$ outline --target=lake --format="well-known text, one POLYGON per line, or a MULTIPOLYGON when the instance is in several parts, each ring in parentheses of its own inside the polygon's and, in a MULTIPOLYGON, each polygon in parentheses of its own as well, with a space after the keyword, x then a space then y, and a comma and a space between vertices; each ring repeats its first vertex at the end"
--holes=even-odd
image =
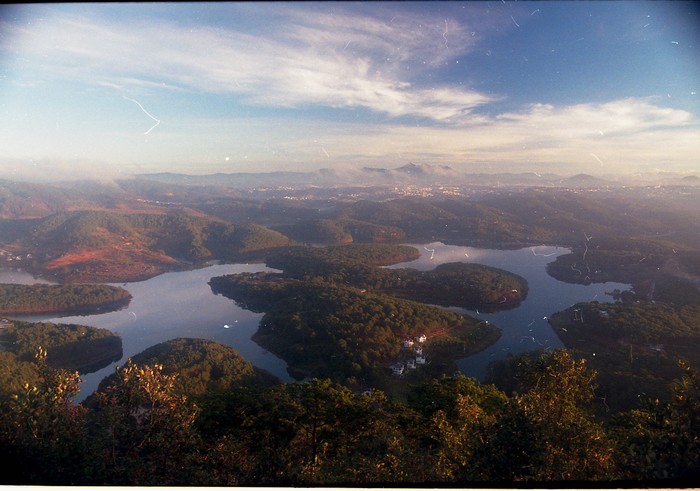
POLYGON ((538 349, 564 347, 546 319, 554 313, 565 309, 579 302, 599 301, 608 303, 613 298, 605 293, 618 289, 622 291, 630 289, 630 285, 612 282, 585 285, 564 283, 548 275, 545 266, 561 255, 569 253, 569 249, 551 246, 539 246, 514 250, 481 249, 458 246, 451 246, 436 242, 429 244, 408 244, 421 250, 421 257, 415 260, 391 266, 392 268, 407 267, 423 270, 429 270, 440 264, 451 262, 471 262, 499 268, 515 273, 528 280, 528 297, 515 309, 488 314, 459 308, 449 308, 494 324, 502 329, 502 336, 495 344, 481 352, 457 362, 458 368, 468 376, 483 380, 487 374, 488 367, 491 361, 503 359, 510 355, 538 349))
MULTIPOLYGON (((265 369, 285 381, 292 381, 286 370, 286 363, 259 346, 251 340, 263 315, 237 307, 232 300, 213 294, 207 283, 211 277, 244 272, 274 271, 260 264, 218 264, 195 270, 166 273, 145 281, 113 284, 125 287, 134 297, 128 307, 120 311, 95 315, 66 317, 32 316, 15 317, 21 320, 84 324, 109 329, 122 337, 124 357, 115 364, 122 365, 127 359, 153 345, 179 337, 206 338, 232 346, 257 367, 265 369)), ((567 284, 550 277, 546 272, 546 265, 560 255, 568 253, 568 249, 549 246, 541 246, 508 251, 451 246, 436 242, 429 244, 410 244, 421 251, 421 258, 392 266, 429 270, 442 263, 459 261, 479 263, 511 271, 527 279, 529 288, 527 297, 518 308, 491 314, 452 308, 494 324, 502 329, 503 335, 496 344, 482 352, 458 362, 458 366, 466 375, 483 380, 491 361, 504 358, 508 355, 541 348, 557 348, 563 346, 545 318, 578 302, 597 300, 602 302, 612 300, 604 293, 615 289, 626 290, 630 285, 615 283, 583 285, 567 284)), ((84 375, 79 401, 94 391, 102 379, 115 371, 113 365, 93 373, 84 375)), ((27 273, 5 270, 0 272, 0 283, 31 283, 40 282, 27 273)))
MULTIPOLYGON (((46 321, 54 323, 76 323, 108 329, 122 337, 123 357, 115 365, 121 366, 129 358, 156 344, 179 337, 206 338, 234 347, 245 358, 258 367, 265 369, 284 381, 292 381, 286 370, 286 363, 253 342, 251 338, 256 331, 263 315, 240 308, 231 300, 220 295, 214 295, 207 283, 211 277, 244 272, 275 271, 260 264, 218 264, 195 270, 165 273, 145 281, 113 284, 127 289, 133 297, 128 307, 120 311, 86 316, 54 317, 49 315, 17 316, 13 318, 30 321, 46 321)), ((76 400, 81 400, 95 390, 102 379, 115 371, 112 365, 93 373, 82 375, 81 395, 76 400)), ((4 271, 0 273, 0 282, 10 282, 30 284, 36 281, 30 274, 4 271), (14 280, 7 279, 11 273, 14 280)))

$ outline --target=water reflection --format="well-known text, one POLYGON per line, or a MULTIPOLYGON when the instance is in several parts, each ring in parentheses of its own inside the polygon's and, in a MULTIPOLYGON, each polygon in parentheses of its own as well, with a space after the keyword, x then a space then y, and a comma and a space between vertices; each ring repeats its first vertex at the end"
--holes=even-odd
MULTIPOLYGON (((215 265, 192 271, 166 273, 145 281, 114 285, 124 287, 134 296, 128 307, 120 311, 95 315, 66 317, 24 316, 15 318, 31 321, 46 321, 56 323, 74 323, 106 328, 121 336, 123 345, 123 357, 116 365, 122 365, 127 359, 156 344, 180 337, 206 338, 234 347, 245 358, 258 367, 263 368, 285 381, 292 381, 286 370, 287 364, 249 339, 257 330, 262 315, 237 307, 233 301, 222 296, 213 294, 207 283, 211 277, 244 272, 273 271, 260 264, 231 264, 225 265, 215 265)), ((82 375, 81 399, 93 392, 104 377, 114 372, 114 365, 93 373, 82 375)))
MULTIPOLYGON (((292 381, 287 372, 287 364, 262 348, 251 340, 263 315, 244 310, 225 297, 213 294, 207 283, 211 277, 244 272, 272 271, 261 264, 212 265, 193 271, 166 273, 145 281, 114 285, 126 287, 134 298, 125 310, 95 315, 66 317, 22 316, 17 319, 61 323, 76 323, 106 328, 122 336, 123 356, 118 365, 151 346, 177 337, 190 337, 210 339, 233 347, 256 366, 269 371, 284 381, 292 381)), ((492 360, 504 359, 508 355, 541 348, 557 348, 563 346, 548 324, 547 317, 576 303, 593 300, 610 301, 605 291, 629 289, 629 285, 617 283, 583 285, 567 284, 553 278, 546 273, 546 265, 570 250, 564 248, 541 246, 508 251, 452 246, 436 243, 413 245, 422 252, 418 259, 390 267, 408 267, 425 271, 447 262, 474 262, 507 270, 525 277, 529 286, 527 298, 515 309, 490 314, 470 310, 468 314, 499 326, 504 331, 498 342, 481 353, 459 361, 458 366, 466 375, 483 379, 492 360)), ((104 377, 114 372, 114 366, 110 366, 82 377, 81 399, 93 392, 104 377)), ((25 273, 13 271, 0 271, 0 283, 29 283, 42 282, 25 273)), ((461 308, 451 310, 466 312, 461 308)))
POLYGON ((569 253, 569 249, 551 246, 539 246, 514 250, 477 249, 459 246, 449 246, 436 241, 430 244, 420 245, 410 244, 421 250, 421 257, 415 260, 390 267, 409 267, 421 270, 429 270, 440 264, 451 262, 473 262, 510 271, 526 278, 528 282, 528 295, 518 308, 495 313, 486 313, 455 308, 449 310, 467 313, 472 316, 494 324, 502 329, 502 335, 498 342, 480 353, 458 361, 458 367, 468 376, 483 380, 487 374, 488 366, 491 361, 503 359, 510 355, 538 349, 563 347, 562 343, 550 327, 547 318, 554 313, 565 309, 576 303, 597 300, 603 302, 612 301, 612 297, 605 294, 615 289, 628 290, 631 285, 613 282, 584 285, 564 283, 548 275, 545 266, 561 255, 569 253))

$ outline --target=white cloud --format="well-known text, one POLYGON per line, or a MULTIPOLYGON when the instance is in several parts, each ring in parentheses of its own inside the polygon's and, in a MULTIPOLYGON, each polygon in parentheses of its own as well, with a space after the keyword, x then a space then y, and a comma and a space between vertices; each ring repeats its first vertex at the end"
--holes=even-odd
MULTIPOLYGON (((128 136, 111 132, 95 135, 81 151, 80 157, 91 161, 104 160, 105 155, 114 156, 107 167, 125 172, 174 171, 200 173, 273 170, 283 168, 310 170, 326 167, 371 166, 394 167, 410 161, 449 165, 462 172, 502 171, 507 172, 527 171, 569 173, 629 173, 645 167, 681 171, 697 168, 697 157, 700 153, 700 126, 687 112, 660 107, 647 100, 623 99, 601 104, 529 107, 520 113, 511 113, 506 117, 483 118, 477 122, 455 126, 413 126, 393 124, 337 123, 280 118, 272 122, 266 118, 239 118, 166 120, 153 133, 144 136, 140 130, 128 136)), ((61 148, 61 141, 51 141, 41 147, 45 151, 32 164, 22 164, 18 158, 12 166, 11 173, 16 176, 29 172, 35 174, 48 173, 54 166, 74 175, 75 167, 70 159, 50 159, 51 148, 61 148)), ((80 164, 81 175, 98 174, 103 167, 96 164, 80 164)), ((30 145, 29 135, 22 133, 17 139, 30 145)))
POLYGON ((473 91, 446 87, 419 88, 410 83, 414 77, 472 48, 475 39, 452 19, 415 19, 400 13, 387 20, 351 13, 310 15, 299 9, 279 6, 287 20, 275 34, 252 33, 211 27, 188 27, 149 20, 124 22, 59 14, 45 21, 22 27, 8 25, 8 36, 14 39, 20 56, 31 57, 42 69, 63 77, 86 81, 119 89, 182 88, 207 92, 237 94, 248 103, 280 107, 318 105, 339 108, 364 108, 393 117, 409 116, 444 121, 465 117, 475 108, 491 101, 493 97, 473 91))
MULTIPOLYGON (((364 163, 401 162, 423 159, 433 163, 442 163, 466 170, 487 166, 497 166, 501 170, 519 171, 537 169, 582 171, 588 169, 610 172, 627 172, 637 166, 661 163, 681 169, 695 167, 700 153, 700 126, 687 111, 659 107, 641 99, 622 99, 605 103, 567 106, 535 105, 520 113, 513 113, 455 127, 448 127, 377 125, 370 128, 345 126, 333 133, 325 135, 324 148, 336 155, 346 155, 347 160, 364 163)), ((303 138, 296 149, 302 152, 303 138)))
POLYGON ((679 126, 688 123, 691 119, 691 114, 686 111, 656 106, 644 99, 628 98, 600 104, 581 104, 559 107, 547 104, 534 104, 526 112, 501 114, 497 118, 501 123, 515 133, 521 132, 531 137, 531 129, 537 129, 547 138, 574 138, 621 135, 629 133, 637 133, 657 127, 661 128, 679 126))
MULTIPOLYGON (((43 159, 51 157, 51 152, 91 159, 115 158, 134 166, 142 162, 197 162, 215 171, 225 171, 222 148, 231 147, 231 161, 250 162, 252 167, 271 162, 314 168, 345 164, 389 166, 415 160, 443 163, 467 170, 470 166, 503 166, 505 170, 541 170, 564 163, 578 171, 603 165, 621 169, 663 163, 694 168, 700 149, 698 121, 687 111, 664 107, 655 99, 631 98, 563 106, 541 103, 489 117, 475 112, 499 97, 452 86, 426 85, 427 75, 476 48, 475 43, 493 27, 472 18, 473 25, 460 24, 448 17, 421 14, 420 18, 397 8, 372 9, 372 17, 349 9, 341 3, 332 12, 310 12, 293 4, 276 4, 273 12, 257 6, 250 7, 275 17, 274 23, 241 29, 179 24, 133 16, 109 19, 58 12, 29 24, 0 23, 0 55, 14 84, 31 84, 29 74, 42 80, 42 89, 52 86, 52 77, 106 87, 138 100, 141 92, 161 91, 233 95, 245 103, 275 108, 303 108, 311 106, 338 108, 363 108, 388 117, 381 124, 279 119, 252 120, 242 117, 204 121, 191 113, 176 122, 177 110, 145 139, 143 133, 151 122, 135 107, 130 107, 134 123, 145 127, 127 135, 120 129, 125 126, 99 113, 99 123, 68 133, 53 132, 48 120, 55 117, 58 128, 59 116, 17 118, 0 123, 7 145, 6 156, 19 157, 29 149, 43 159), (400 124, 408 117, 420 119, 410 125, 400 124)), ((511 25, 511 16, 499 17, 511 25)))

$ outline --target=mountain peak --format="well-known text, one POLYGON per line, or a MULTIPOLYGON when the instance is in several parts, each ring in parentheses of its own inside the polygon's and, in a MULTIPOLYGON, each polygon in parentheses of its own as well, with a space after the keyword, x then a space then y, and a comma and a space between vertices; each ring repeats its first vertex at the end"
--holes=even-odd
POLYGON ((453 169, 448 166, 442 165, 420 164, 409 163, 405 165, 394 169, 397 172, 408 174, 418 175, 439 174, 444 174, 453 173, 453 169))

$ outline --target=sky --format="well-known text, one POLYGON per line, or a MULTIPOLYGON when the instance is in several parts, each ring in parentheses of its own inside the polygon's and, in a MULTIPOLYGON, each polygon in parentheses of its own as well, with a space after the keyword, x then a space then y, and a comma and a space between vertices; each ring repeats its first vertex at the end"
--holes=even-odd
POLYGON ((319 2, 21 4, 0 6, 0 177, 63 176, 83 178, 157 172, 197 174, 395 167, 411 163, 449 166, 463 173, 537 172, 604 175, 656 172, 700 173, 700 13, 693 2, 319 2))

